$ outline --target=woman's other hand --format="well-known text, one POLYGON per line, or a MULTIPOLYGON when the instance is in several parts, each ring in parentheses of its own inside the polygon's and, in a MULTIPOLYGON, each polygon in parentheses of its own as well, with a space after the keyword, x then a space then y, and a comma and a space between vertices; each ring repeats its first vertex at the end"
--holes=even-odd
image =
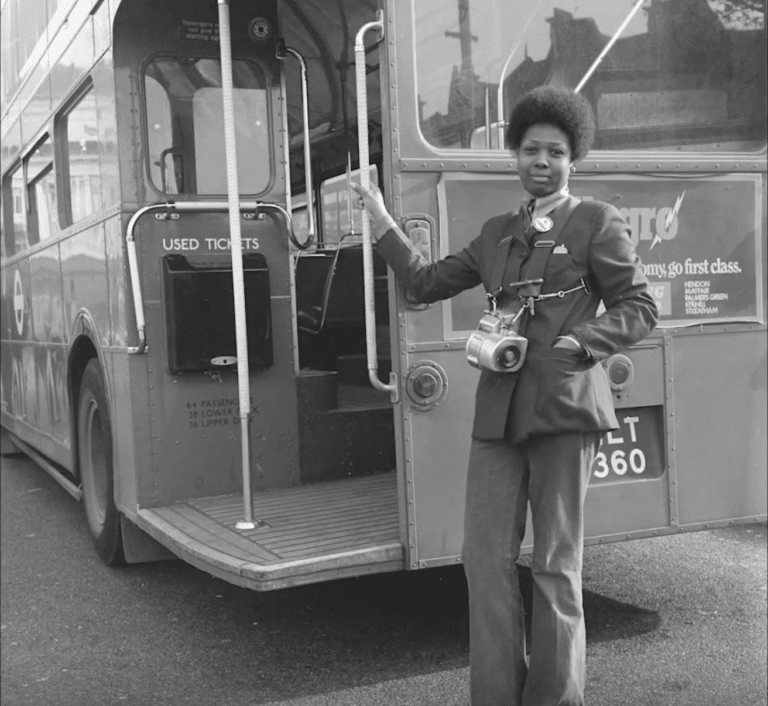
POLYGON ((559 336, 553 345, 556 348, 565 348, 583 353, 586 351, 578 340, 570 336, 559 336))

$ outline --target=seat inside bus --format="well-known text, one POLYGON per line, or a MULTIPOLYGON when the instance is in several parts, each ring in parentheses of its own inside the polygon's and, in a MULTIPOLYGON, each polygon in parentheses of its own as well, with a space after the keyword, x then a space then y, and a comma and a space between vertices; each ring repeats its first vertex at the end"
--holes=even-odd
MULTIPOLYGON (((297 320, 300 336, 300 367, 336 371, 339 357, 365 353, 365 321, 362 244, 354 244, 320 249, 297 257, 295 274, 296 286, 297 320)), ((385 261, 374 251, 373 261, 374 275, 374 297, 376 320, 380 325, 387 325, 389 314, 387 295, 387 274, 385 261)), ((389 359, 388 351, 380 351, 382 359, 389 359)))

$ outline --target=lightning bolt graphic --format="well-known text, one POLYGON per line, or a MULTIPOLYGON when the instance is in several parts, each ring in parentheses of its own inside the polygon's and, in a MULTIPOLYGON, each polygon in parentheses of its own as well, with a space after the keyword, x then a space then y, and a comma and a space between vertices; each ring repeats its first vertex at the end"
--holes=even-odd
MULTIPOLYGON (((673 221, 679 213, 686 191, 685 189, 677 199, 673 207, 665 220, 665 228, 667 231, 673 221)), ((650 250, 657 244, 661 242, 661 237, 657 234, 654 238, 649 249, 650 250)))

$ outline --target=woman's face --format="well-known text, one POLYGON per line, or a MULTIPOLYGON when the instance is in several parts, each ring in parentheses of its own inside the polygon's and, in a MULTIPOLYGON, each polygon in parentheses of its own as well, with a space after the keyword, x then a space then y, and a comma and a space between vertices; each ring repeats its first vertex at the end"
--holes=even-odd
POLYGON ((549 195, 564 187, 568 183, 569 170, 572 163, 570 146, 567 135, 555 125, 541 123, 530 126, 526 132, 517 151, 518 172, 525 190, 537 198, 549 195))

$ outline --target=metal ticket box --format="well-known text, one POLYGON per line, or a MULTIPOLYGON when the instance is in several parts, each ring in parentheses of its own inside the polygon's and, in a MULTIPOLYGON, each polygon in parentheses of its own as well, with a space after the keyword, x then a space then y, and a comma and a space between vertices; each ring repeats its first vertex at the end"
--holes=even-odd
MULTIPOLYGON (((172 374, 210 371, 236 366, 236 345, 232 271, 228 257, 213 256, 194 258, 179 254, 170 254, 163 257, 162 269, 168 370, 172 374)), ((243 254, 243 268, 249 364, 251 370, 269 368, 273 363, 273 350, 270 305, 269 276, 265 257, 259 253, 243 254)))

